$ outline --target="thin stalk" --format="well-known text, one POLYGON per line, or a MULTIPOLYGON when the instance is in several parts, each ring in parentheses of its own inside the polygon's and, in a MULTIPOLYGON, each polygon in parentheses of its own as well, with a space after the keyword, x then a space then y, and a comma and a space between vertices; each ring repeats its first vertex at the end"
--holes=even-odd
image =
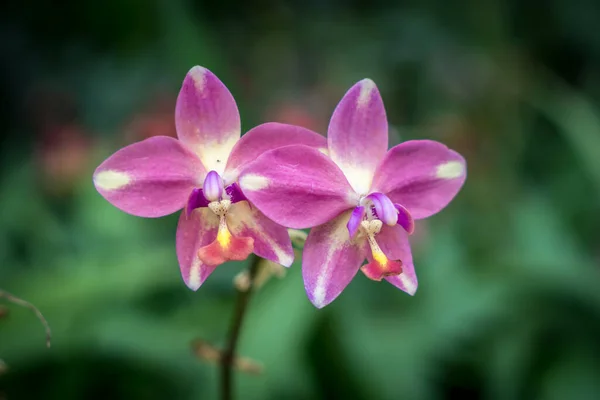
POLYGON ((237 299, 235 304, 235 308, 228 335, 227 344, 221 355, 221 400, 233 400, 233 372, 234 362, 236 358, 236 350, 248 306, 254 287, 254 281, 258 271, 261 258, 254 254, 248 273, 249 284, 246 291, 238 289, 237 299))

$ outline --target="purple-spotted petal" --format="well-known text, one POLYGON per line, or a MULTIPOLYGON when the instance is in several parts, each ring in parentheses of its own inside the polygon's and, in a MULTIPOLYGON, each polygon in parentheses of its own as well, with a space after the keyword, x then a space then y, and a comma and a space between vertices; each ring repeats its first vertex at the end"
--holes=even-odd
POLYGON ((197 290, 214 270, 217 266, 210 266, 201 262, 198 256, 198 250, 216 240, 219 221, 216 215, 212 211, 207 208, 200 208, 195 210, 187 217, 182 213, 178 225, 176 237, 176 245, 177 255, 183 279, 187 286, 193 290, 197 290))
POLYGON ((388 225, 395 225, 398 220, 398 212, 394 205, 389 198, 381 193, 372 193, 366 198, 371 201, 375 209, 378 218, 384 223, 388 225))
POLYGON ((414 295, 417 289, 418 283, 414 268, 413 259, 407 232, 400 225, 392 226, 385 226, 384 224, 380 233, 376 235, 376 240, 384 254, 391 260, 402 261, 402 271, 401 275, 385 277, 386 280, 395 286, 409 294, 414 295))
POLYGON ((409 235, 413 233, 415 226, 414 221, 411 214, 406 208, 401 205, 396 203, 394 206, 398 212, 398 216, 397 223, 404 228, 409 235))
POLYGON ((333 113, 328 130, 328 146, 331 158, 343 171, 354 189, 360 194, 368 194, 377 165, 384 157, 388 147, 388 125, 384 106, 379 92, 374 82, 369 79, 364 79, 353 86, 344 96, 333 113))
POLYGON ((451 201, 461 188, 466 178, 466 164, 464 158, 459 154, 438 142, 426 140, 405 142, 390 149, 382 163, 377 170, 373 184, 373 190, 386 194, 393 202, 401 204, 408 209, 414 219, 422 219, 430 216, 440 211, 451 201))
POLYGON ((349 211, 327 223, 313 228, 309 234, 304 248, 302 260, 302 272, 306 291, 310 300, 316 307, 321 308, 332 302, 350 282, 356 274, 365 258, 366 250, 364 237, 360 240, 350 240, 347 225, 351 212, 349 211))
POLYGON ((351 188, 342 171, 326 156, 314 148, 302 145, 295 145, 275 149, 263 154, 254 162, 248 165, 241 174, 239 180, 240 186, 245 196, 267 216, 276 222, 290 228, 301 229, 322 224, 357 204, 358 198, 351 188))
POLYGON ((203 193, 203 189, 196 188, 192 190, 192 191, 188 199, 186 210, 186 215, 191 215, 192 211, 197 208, 203 207, 207 207, 210 202, 206 198, 203 193))
POLYGON ((250 237, 254 239, 254 253, 260 257, 273 261, 287 267, 291 265, 294 259, 294 254, 290 238, 287 229, 269 219, 255 207, 250 207, 247 201, 243 201, 231 206, 227 214, 227 219, 228 225, 232 233, 236 236, 250 237))
POLYGON ((192 190, 203 179, 206 172, 199 158, 174 138, 162 136, 157 136, 133 144, 119 150, 103 162, 94 172, 93 181, 98 192, 112 204, 118 208, 130 214, 143 217, 158 217, 170 214, 184 207, 192 190))
POLYGON ((196 65, 189 71, 184 80, 177 101, 175 113, 175 120, 178 137, 184 144, 197 153, 207 169, 223 173, 229 154, 240 137, 240 118, 237 106, 233 97, 224 84, 210 70, 196 65))
POLYGON ((212 170, 206 176, 203 185, 203 194, 206 199, 210 201, 219 201, 223 193, 223 180, 216 171, 212 170))
POLYGON ((226 182, 233 182, 237 180, 239 174, 245 165, 253 161, 264 152, 277 148, 290 145, 305 145, 319 149, 323 152, 327 152, 327 142, 326 138, 319 134, 310 130, 297 126, 272 122, 260 125, 252 129, 242 136, 238 143, 234 147, 228 160, 224 177, 226 182))
POLYGON ((347 226, 348 231, 351 238, 355 236, 365 215, 365 206, 357 206, 352 212, 348 221, 347 226))

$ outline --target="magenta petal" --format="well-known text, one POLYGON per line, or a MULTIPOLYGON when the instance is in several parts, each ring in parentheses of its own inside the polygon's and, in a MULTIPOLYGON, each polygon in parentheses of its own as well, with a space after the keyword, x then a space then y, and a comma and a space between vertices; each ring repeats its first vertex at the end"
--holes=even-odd
POLYGON ((116 152, 99 166, 94 173, 93 179, 97 191, 112 204, 125 212, 142 217, 158 217, 170 214, 184 207, 193 188, 201 182, 206 172, 199 158, 183 146, 180 142, 173 138, 162 136, 156 136, 128 146, 116 152))
POLYGON ((226 187, 225 190, 228 196, 229 196, 229 200, 233 203, 236 203, 241 201, 248 200, 247 199, 244 195, 239 187, 236 183, 232 183, 232 184, 226 187))
POLYGON ((366 198, 373 203, 378 217, 381 221, 388 225, 396 225, 398 218, 398 212, 394 205, 388 197, 380 193, 372 193, 366 198))
POLYGON ((356 274, 365 258, 366 250, 364 237, 360 240, 351 241, 346 226, 351 213, 348 211, 331 221, 312 229, 309 234, 304 248, 302 260, 302 270, 305 287, 309 299, 316 307, 321 308, 332 302, 350 282, 356 274))
POLYGON ((294 259, 294 254, 290 238, 287 229, 269 219, 255 207, 250 207, 247 201, 243 201, 237 203, 231 207, 227 215, 227 219, 230 230, 235 236, 244 237, 250 237, 254 239, 254 253, 260 257, 273 261, 287 267, 291 266, 294 259))
POLYGON ((192 211, 197 208, 204 207, 208 207, 209 201, 205 197, 202 189, 194 188, 189 196, 186 208, 186 215, 191 215, 192 211))
POLYGON ((219 221, 216 215, 212 211, 207 208, 201 208, 193 211, 192 214, 186 217, 183 212, 179 220, 176 237, 176 245, 177 255, 183 279, 187 286, 193 290, 197 290, 216 267, 203 264, 198 257, 198 253, 199 249, 209 244, 216 239, 219 221))
POLYGON ((291 145, 305 145, 327 151, 327 143, 326 138, 319 134, 310 130, 297 126, 272 122, 260 125, 252 129, 242 136, 238 143, 234 147, 228 160, 224 177, 227 182, 231 182, 236 181, 241 170, 244 166, 254 160, 264 152, 280 147, 291 145))
POLYGON ((319 225, 337 216, 343 211, 357 205, 358 197, 352 190, 341 170, 326 156, 312 147, 301 145, 293 145, 280 148, 266 152, 254 162, 248 165, 240 175, 239 182, 244 195, 267 216, 276 222, 287 227, 300 229, 319 225))
POLYGON ((219 201, 223 193, 223 180, 215 170, 208 172, 205 178, 203 185, 203 194, 206 199, 210 201, 219 201))
POLYGON ((175 113, 175 120, 178 137, 186 145, 198 154, 207 169, 222 173, 232 148, 239 139, 241 131, 240 126, 240 118, 237 106, 233 97, 224 84, 209 70, 199 66, 195 66, 189 71, 184 80, 177 101, 175 113))
POLYGON ((350 238, 354 237, 360 226, 365 214, 365 206, 359 206, 353 210, 348 222, 347 227, 350 238))
POLYGON ((409 294, 414 295, 417 289, 418 283, 414 268, 413 259, 407 232, 399 225, 393 226, 388 226, 384 225, 380 233, 376 235, 376 239, 381 249, 389 259, 402 262, 402 271, 401 275, 385 277, 386 280, 395 286, 409 294))
POLYGON ((406 208, 401 205, 396 203, 394 205, 398 213, 398 218, 397 223, 404 228, 409 235, 413 233, 415 226, 414 221, 411 214, 406 208))
POLYGON ((369 79, 364 79, 353 86, 344 96, 333 113, 328 130, 328 146, 331 158, 342 170, 357 193, 364 195, 368 193, 374 173, 378 164, 384 157, 388 147, 388 125, 384 105, 375 83, 369 79))
POLYGON ((437 213, 447 205, 459 191, 466 178, 466 164, 464 158, 459 154, 438 142, 425 140, 409 141, 396 146, 389 151, 376 173, 373 184, 373 190, 385 193, 393 202, 401 204, 408 209, 414 219, 422 219, 437 213))

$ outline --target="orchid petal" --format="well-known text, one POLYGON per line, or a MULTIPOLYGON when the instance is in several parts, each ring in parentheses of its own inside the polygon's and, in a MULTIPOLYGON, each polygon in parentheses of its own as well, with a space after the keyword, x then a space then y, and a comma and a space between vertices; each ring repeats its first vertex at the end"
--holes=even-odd
POLYGON ((206 198, 203 193, 203 189, 196 188, 192 190, 192 191, 188 199, 186 210, 186 215, 191 215, 192 211, 197 208, 203 207, 207 207, 210 202, 206 198))
POLYGON ((408 210, 403 206, 399 204, 395 203, 394 206, 398 212, 398 216, 397 223, 404 228, 406 232, 410 235, 414 232, 415 224, 412 216, 408 210))
POLYGON ((377 218, 386 224, 392 226, 396 224, 398 220, 398 212, 394 205, 389 198, 381 193, 372 193, 366 198, 372 202, 374 207, 377 214, 377 218))
POLYGON ((216 238, 219 222, 218 217, 208 208, 195 209, 187 218, 182 212, 178 225, 176 237, 176 243, 177 255, 183 279, 187 286, 193 290, 197 290, 214 270, 216 266, 210 266, 202 263, 197 254, 199 249, 210 243, 216 238))
POLYGON ((296 145, 283 147, 266 152, 255 161, 247 166, 241 174, 239 180, 240 186, 246 197, 268 217, 280 224, 295 229, 301 229, 322 224, 357 204, 358 196, 352 190, 341 170, 326 156, 314 148, 303 145, 296 145))
POLYGON ((195 66, 189 71, 184 80, 177 101, 175 113, 175 120, 178 137, 184 144, 197 153, 207 169, 223 173, 229 155, 236 142, 239 140, 241 131, 239 113, 234 98, 224 84, 209 70, 199 66, 195 66))
POLYGON ((228 212, 227 217, 228 224, 233 234, 237 236, 246 236, 254 239, 254 253, 258 256, 280 264, 286 267, 290 267, 294 259, 294 254, 290 237, 286 228, 276 223, 269 219, 255 207, 250 207, 247 201, 242 201, 231 206, 228 212))
POLYGON ((350 238, 354 237, 357 232, 364 217, 365 213, 365 206, 358 206, 353 210, 348 222, 347 227, 350 238))
POLYGON ((373 190, 386 194, 393 202, 401 204, 408 209, 414 219, 422 219, 430 216, 440 211, 451 201, 461 188, 466 178, 466 162, 462 156, 439 142, 423 140, 405 142, 390 149, 376 173, 373 184, 373 190))
POLYGON ((133 144, 119 150, 103 162, 94 173, 93 180, 96 188, 103 197, 116 207, 130 214, 143 217, 159 217, 170 214, 184 207, 190 193, 197 184, 201 182, 206 172, 199 158, 183 146, 180 142, 173 138, 162 136, 157 136, 133 144))
POLYGON ((384 277, 387 281, 410 295, 414 295, 417 289, 418 283, 414 268, 413 259, 407 232, 400 225, 392 226, 385 226, 384 224, 380 233, 376 235, 376 239, 381 249, 389 259, 401 262, 402 273, 395 276, 384 277))
POLYGON ((364 79, 353 86, 344 96, 333 113, 328 130, 328 146, 331 158, 342 170, 356 192, 363 195, 368 193, 377 166, 384 157, 388 147, 388 125, 384 106, 379 92, 374 82, 369 79, 364 79))
POLYGON ((317 148, 323 152, 327 152, 327 141, 325 137, 313 131, 297 126, 273 122, 260 125, 252 129, 242 136, 233 149, 229 157, 225 171, 224 178, 226 182, 233 182, 237 180, 239 174, 246 164, 250 163, 266 151, 285 146, 292 145, 305 145, 317 148))
POLYGON ((351 240, 346 226, 351 213, 349 211, 328 222, 315 228, 310 231, 304 248, 302 260, 302 270, 306 292, 310 300, 316 307, 321 308, 332 302, 350 282, 359 269, 365 257, 366 250, 364 238, 357 240, 351 240))
POLYGON ((235 203, 242 201, 247 200, 247 199, 237 184, 238 183, 233 183, 231 184, 225 188, 225 190, 232 204, 235 203))

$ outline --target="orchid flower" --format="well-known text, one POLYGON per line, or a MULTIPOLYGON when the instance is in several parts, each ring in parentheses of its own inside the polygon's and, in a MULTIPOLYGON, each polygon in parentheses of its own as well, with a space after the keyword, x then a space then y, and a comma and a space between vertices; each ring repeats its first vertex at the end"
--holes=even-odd
POLYGON ((161 217, 183 209, 178 224, 176 239, 176 250, 183 279, 189 288, 197 290, 218 265, 229 260, 243 260, 251 253, 289 267, 293 260, 293 250, 287 230, 269 219, 255 207, 250 205, 237 184, 238 176, 245 166, 263 152, 283 145, 300 144, 322 148, 326 147, 326 138, 314 132, 290 125, 274 123, 259 125, 240 138, 240 118, 237 106, 231 94, 221 81, 210 70, 197 66, 190 70, 184 80, 176 103, 175 120, 178 139, 165 136, 156 136, 128 146, 118 151, 102 163, 95 172, 93 179, 98 192, 113 205, 126 212, 141 217, 161 217))
POLYGON ((313 227, 308 236, 303 253, 302 268, 305 287, 309 298, 316 307, 321 308, 333 301, 345 288, 360 268, 369 279, 378 280, 384 279, 412 296, 416 291, 417 283, 408 236, 414 229, 414 220, 429 217, 444 208, 459 191, 466 178, 466 163, 462 156, 438 142, 426 140, 407 141, 388 150, 388 125, 382 99, 373 81, 366 79, 359 82, 348 91, 334 111, 328 130, 328 152, 302 145, 292 145, 265 152, 239 176, 240 185, 247 198, 270 218, 280 224, 297 229, 313 227), (361 268, 365 256, 369 262, 361 268))

